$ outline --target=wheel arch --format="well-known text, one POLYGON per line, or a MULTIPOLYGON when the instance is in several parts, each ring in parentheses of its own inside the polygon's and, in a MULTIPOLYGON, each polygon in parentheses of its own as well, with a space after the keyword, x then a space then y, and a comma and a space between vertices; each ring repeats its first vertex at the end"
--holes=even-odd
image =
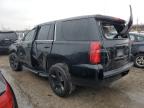
POLYGON ((9 50, 9 54, 18 52, 14 49, 11 50, 9 50))
POLYGON ((140 54, 144 54, 144 51, 141 51, 134 54, 134 56, 136 56, 140 54))
POLYGON ((69 59, 61 55, 51 55, 46 57, 46 64, 45 65, 47 72, 51 66, 57 63, 66 63, 68 66, 69 68, 71 65, 71 63, 69 59))

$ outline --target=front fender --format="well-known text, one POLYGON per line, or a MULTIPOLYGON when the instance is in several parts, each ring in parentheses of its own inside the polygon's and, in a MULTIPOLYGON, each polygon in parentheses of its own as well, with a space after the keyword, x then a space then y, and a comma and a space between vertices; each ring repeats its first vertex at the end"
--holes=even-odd
POLYGON ((17 52, 17 48, 16 44, 12 44, 11 46, 10 44, 9 50, 9 54, 13 52, 17 52))
POLYGON ((142 53, 143 52, 144 54, 144 44, 143 46, 139 46, 138 51, 142 53))

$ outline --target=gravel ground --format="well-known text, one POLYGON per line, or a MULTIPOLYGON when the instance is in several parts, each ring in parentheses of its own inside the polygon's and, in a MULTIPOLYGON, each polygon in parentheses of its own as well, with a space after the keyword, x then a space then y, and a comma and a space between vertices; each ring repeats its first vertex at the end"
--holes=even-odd
POLYGON ((132 68, 129 74, 121 79, 115 82, 110 86, 106 87, 94 88, 82 87, 77 89, 70 97, 64 98, 57 97, 52 91, 50 87, 47 79, 45 78, 40 77, 26 70, 24 70, 21 72, 14 72, 10 69, 8 60, 8 56, 4 55, 0 55, 0 70, 1 68, 3 74, 12 86, 16 95, 16 97, 18 101, 19 108, 144 108, 144 69, 132 68))

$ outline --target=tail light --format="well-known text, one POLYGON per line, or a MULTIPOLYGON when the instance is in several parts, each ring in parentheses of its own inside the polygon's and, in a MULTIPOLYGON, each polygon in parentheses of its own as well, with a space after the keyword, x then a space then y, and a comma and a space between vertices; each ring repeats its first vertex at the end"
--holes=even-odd
POLYGON ((0 97, 0 108, 13 108, 13 100, 14 102, 13 98, 12 93, 10 89, 9 85, 7 85, 6 90, 0 97))
POLYGON ((98 41, 94 41, 96 42, 91 42, 90 45, 90 62, 93 64, 99 64, 101 61, 101 43, 98 41))
POLYGON ((13 108, 13 94, 12 93, 9 85, 5 80, 0 71, 0 108, 13 108))

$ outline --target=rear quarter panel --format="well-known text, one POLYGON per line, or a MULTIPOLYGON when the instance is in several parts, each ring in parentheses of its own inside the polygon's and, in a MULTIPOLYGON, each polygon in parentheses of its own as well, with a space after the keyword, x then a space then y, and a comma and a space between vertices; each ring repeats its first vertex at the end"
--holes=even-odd
POLYGON ((84 41, 54 41, 53 46, 51 53, 53 55, 57 56, 59 55, 63 57, 68 60, 70 64, 74 65, 75 64, 85 64, 89 63, 89 46, 90 42, 84 41))

